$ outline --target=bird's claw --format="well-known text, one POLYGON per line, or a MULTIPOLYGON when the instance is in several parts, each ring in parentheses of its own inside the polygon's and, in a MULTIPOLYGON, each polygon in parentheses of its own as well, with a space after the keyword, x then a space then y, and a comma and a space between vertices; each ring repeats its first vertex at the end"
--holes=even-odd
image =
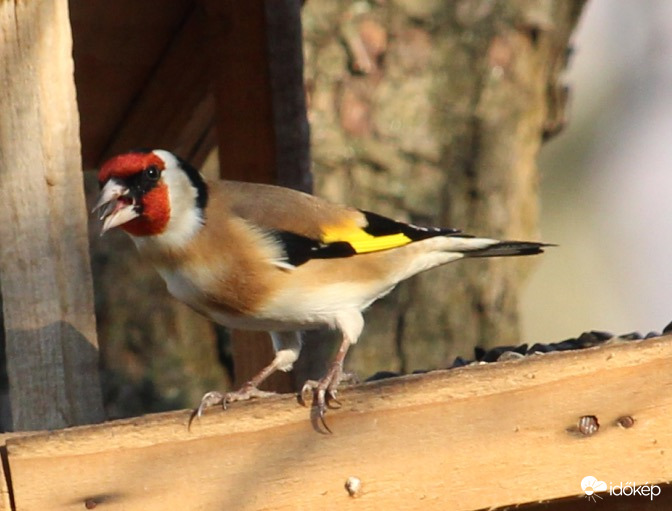
POLYGON ((318 420, 323 429, 329 433, 333 433, 325 421, 325 415, 328 408, 338 408, 331 405, 332 401, 340 405, 336 398, 336 390, 329 389, 326 385, 325 378, 319 381, 309 380, 303 386, 299 395, 299 402, 304 406, 308 406, 308 396, 312 394, 311 405, 311 421, 316 430, 321 431, 318 425, 318 420))
POLYGON ((217 391, 211 391, 204 394, 198 407, 192 411, 188 424, 189 428, 195 418, 200 418, 206 409, 214 406, 221 405, 223 409, 226 409, 228 404, 233 402, 247 400, 254 398, 259 398, 268 397, 275 394, 274 392, 262 391, 255 386, 250 384, 246 384, 240 390, 225 393, 221 393, 217 391))
POLYGON ((308 406, 308 401, 307 396, 312 394, 311 409, 311 421, 315 429, 319 431, 319 424, 327 432, 331 434, 332 432, 325 420, 325 415, 328 409, 337 409, 341 407, 341 403, 336 397, 338 392, 337 388, 340 383, 346 381, 350 382, 358 380, 353 374, 343 373, 340 364, 334 364, 327 374, 323 378, 318 381, 314 380, 309 380, 305 382, 298 396, 299 403, 304 406, 308 406))
POLYGON ((201 417, 205 409, 214 406, 221 405, 225 410, 227 406, 227 402, 226 395, 221 393, 217 391, 210 391, 205 394, 202 398, 200 403, 196 411, 196 415, 199 419, 201 417))

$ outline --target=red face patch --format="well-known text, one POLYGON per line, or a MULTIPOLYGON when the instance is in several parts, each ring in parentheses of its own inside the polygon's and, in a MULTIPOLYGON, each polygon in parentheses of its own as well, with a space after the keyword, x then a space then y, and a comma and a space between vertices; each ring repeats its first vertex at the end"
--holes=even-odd
POLYGON ((166 227, 170 218, 170 206, 167 186, 163 183, 159 183, 158 185, 143 195, 141 200, 143 208, 142 215, 129 221, 119 227, 134 236, 150 236, 162 233, 166 227))
POLYGON ((151 166, 155 166, 161 171, 165 169, 165 165, 162 159, 151 152, 147 153, 133 152, 115 156, 104 163, 100 169, 98 176, 99 183, 103 184, 113 177, 124 179, 136 174, 151 166))

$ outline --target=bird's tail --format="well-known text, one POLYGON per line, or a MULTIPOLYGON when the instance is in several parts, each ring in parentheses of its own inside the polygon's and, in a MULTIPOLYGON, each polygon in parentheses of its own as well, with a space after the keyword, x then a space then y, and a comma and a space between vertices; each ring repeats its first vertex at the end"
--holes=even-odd
POLYGON ((521 241, 502 241, 486 238, 478 238, 468 235, 454 233, 446 235, 441 233, 432 237, 409 244, 400 252, 392 252, 392 254, 407 254, 404 258, 393 257, 393 269, 390 274, 395 284, 400 281, 427 270, 442 265, 464 258, 476 257, 519 256, 539 254, 543 252, 543 248, 551 245, 545 243, 521 241))
POLYGON ((493 257, 508 256, 531 255, 539 254, 544 252, 543 248, 556 245, 534 242, 508 241, 501 241, 486 247, 463 251, 464 257, 493 257))

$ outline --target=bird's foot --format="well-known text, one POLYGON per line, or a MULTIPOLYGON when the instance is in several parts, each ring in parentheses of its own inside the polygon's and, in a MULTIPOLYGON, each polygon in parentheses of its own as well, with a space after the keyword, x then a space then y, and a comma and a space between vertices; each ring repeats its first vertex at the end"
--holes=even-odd
POLYGON ((238 390, 224 393, 213 391, 207 392, 202 398, 199 407, 192 412, 189 422, 189 427, 194 418, 200 418, 205 410, 210 407, 220 405, 225 409, 229 403, 257 398, 262 398, 271 396, 276 394, 274 392, 264 391, 259 389, 251 383, 247 383, 238 390))
POLYGON ((320 431, 319 424, 329 433, 332 433, 325 420, 325 415, 328 408, 335 409, 339 408, 341 404, 336 398, 339 384, 346 382, 349 383, 358 383, 358 378, 353 373, 344 373, 340 363, 334 363, 324 377, 318 381, 314 380, 309 380, 305 382, 298 397, 301 405, 307 406, 307 396, 312 393, 311 418, 314 428, 320 431))

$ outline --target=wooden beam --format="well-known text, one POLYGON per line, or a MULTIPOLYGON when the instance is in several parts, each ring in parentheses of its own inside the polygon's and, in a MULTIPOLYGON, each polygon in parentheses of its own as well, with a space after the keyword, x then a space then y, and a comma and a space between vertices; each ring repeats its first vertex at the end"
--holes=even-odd
MULTIPOLYGON (((147 101, 145 92, 165 60, 170 60, 169 54, 176 37, 181 38, 185 20, 194 9, 194 0, 172 0, 168 2, 161 0, 116 0, 112 10, 106 0, 71 0, 70 5, 74 44, 75 75, 81 119, 82 154, 85 168, 95 168, 115 143, 119 136, 124 136, 131 129, 129 117, 140 106, 139 112, 149 116, 129 140, 123 138, 117 142, 125 150, 138 146, 144 137, 139 129, 147 127, 152 118, 149 114, 158 115, 163 122, 170 113, 141 110, 147 101), (130 146, 122 146, 127 141, 130 146)), ((173 89, 172 83, 182 84, 189 73, 182 75, 178 72, 167 81, 157 99, 167 99, 162 108, 168 111, 178 110, 172 115, 179 117, 181 102, 189 103, 190 92, 186 90, 187 98, 183 99, 173 96, 169 102, 165 95, 170 95, 173 89)), ((182 62, 185 71, 190 71, 191 55, 182 62)), ((150 127, 150 134, 167 127, 156 124, 150 127)), ((200 54, 194 51, 193 57, 197 62, 200 54)))
POLYGON ((72 45, 67 0, 49 1, 0 2, 0 107, 0 200, 0 273, 6 334, 7 361, 14 430, 57 428, 100 421, 104 418, 98 372, 98 353, 86 225, 86 209, 83 190, 79 136, 79 121, 73 77, 72 45))
POLYGON ((264 2, 265 31, 268 60, 268 71, 272 102, 276 184, 300 190, 308 193, 312 192, 312 182, 310 148, 310 138, 304 82, 303 46, 301 16, 301 0, 272 0, 264 2))
POLYGON ((328 412, 333 435, 317 434, 311 427, 306 409, 298 406, 290 395, 234 405, 225 411, 213 410, 187 430, 188 411, 162 414, 5 440, 17 510, 80 509, 86 501, 106 504, 110 510, 217 509, 257 510, 334 509, 471 510, 582 495, 580 481, 589 474, 608 482, 633 481, 654 484, 672 480, 672 391, 672 336, 577 351, 552 353, 519 360, 395 378, 346 389, 341 394, 343 408, 328 412), (581 416, 596 416, 600 426, 596 434, 585 436, 576 431, 581 416), (343 486, 350 476, 360 478, 362 486, 358 499, 350 497, 343 486), (622 416, 635 420, 630 428, 617 425, 622 416))
MULTIPOLYGON (((245 2, 230 0, 202 0, 207 20, 207 38, 212 60, 211 72, 216 109, 216 124, 221 178, 264 183, 276 183, 278 179, 272 90, 267 49, 267 36, 264 0, 252 0, 245 2)), ((274 354, 267 333, 233 331, 232 338, 235 378, 235 385, 240 386, 251 378, 273 359, 274 354)), ((262 387, 285 393, 294 388, 290 375, 276 372, 262 387)))
POLYGON ((12 495, 10 490, 11 484, 11 478, 5 462, 7 458, 6 453, 6 449, 4 445, 4 439, 0 448, 0 456, 2 456, 2 462, 0 465, 0 511, 13 511, 16 509, 12 501, 12 495))
POLYGON ((212 60, 211 74, 216 107, 216 121, 221 172, 222 178, 246 181, 273 183, 276 179, 272 100, 266 48, 264 0, 250 0, 246 2, 231 0, 202 0, 207 19, 206 32, 212 60))
POLYGON ((208 131, 214 126, 214 99, 210 91, 208 48, 203 33, 205 20, 201 9, 191 9, 164 53, 156 64, 151 76, 138 94, 103 153, 103 159, 136 147, 163 148, 174 152, 197 166, 201 165, 208 150, 214 147, 212 139, 207 138, 208 131), (209 143, 205 150, 200 146, 205 138, 209 143))

